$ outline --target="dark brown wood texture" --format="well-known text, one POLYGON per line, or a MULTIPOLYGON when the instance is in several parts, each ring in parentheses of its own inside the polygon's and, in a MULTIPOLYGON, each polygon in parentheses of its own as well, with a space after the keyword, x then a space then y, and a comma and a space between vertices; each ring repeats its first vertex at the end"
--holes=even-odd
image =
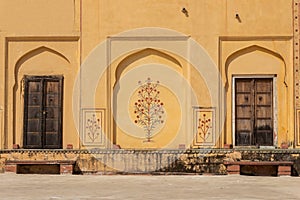
POLYGON ((63 78, 60 76, 25 76, 24 108, 24 148, 62 148, 62 96, 63 78))
POLYGON ((235 126, 236 133, 235 131, 236 145, 239 146, 249 146, 254 145, 273 146, 273 78, 255 78, 257 79, 249 78, 237 78, 235 86, 235 111, 236 119, 235 126))

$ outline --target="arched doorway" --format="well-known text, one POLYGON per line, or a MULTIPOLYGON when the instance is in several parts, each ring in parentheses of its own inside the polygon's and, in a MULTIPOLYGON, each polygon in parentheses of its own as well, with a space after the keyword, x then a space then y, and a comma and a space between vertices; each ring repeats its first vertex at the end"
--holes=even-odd
POLYGON ((41 149, 46 148, 48 149, 53 148, 57 149, 62 148, 63 116, 63 83, 65 70, 69 67, 69 61, 65 56, 53 49, 43 46, 42 46, 28 52, 19 58, 14 69, 14 80, 9 84, 13 84, 13 135, 14 139, 13 143, 18 144, 23 144, 22 148, 34 148, 41 149), (55 65, 55 70, 52 69, 55 65))
POLYGON ((288 117, 283 111, 288 109, 288 96, 286 80, 286 67, 283 58, 277 53, 256 45, 239 50, 229 56, 226 61, 226 79, 227 101, 227 107, 232 111, 227 113, 227 130, 229 134, 231 133, 232 141, 235 146, 278 146, 278 135, 288 129, 287 125, 278 126, 279 122, 284 123, 288 117))

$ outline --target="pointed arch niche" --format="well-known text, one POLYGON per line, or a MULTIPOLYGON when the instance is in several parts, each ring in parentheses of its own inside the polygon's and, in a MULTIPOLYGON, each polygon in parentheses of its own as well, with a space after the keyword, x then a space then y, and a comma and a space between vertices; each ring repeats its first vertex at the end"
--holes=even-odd
POLYGON ((175 81, 183 81, 183 77, 186 76, 186 63, 179 57, 167 52, 150 48, 146 48, 138 51, 132 52, 122 58, 112 67, 111 76, 112 105, 112 114, 114 117, 112 120, 113 143, 121 146, 121 148, 133 148, 137 149, 154 148, 178 148, 179 141, 185 141, 185 136, 180 129, 182 110, 178 99, 168 86, 164 86, 164 80, 159 79, 164 76, 172 79, 171 74, 165 74, 166 69, 177 75, 177 79, 173 77, 175 81), (164 104, 165 113, 167 113, 164 117, 164 122, 152 137, 151 142, 146 142, 144 129, 139 127, 134 123, 135 118, 133 106, 137 96, 138 81, 145 82, 148 77, 154 82, 160 81, 160 84, 158 88, 160 91, 159 97, 164 104), (125 128, 121 128, 120 121, 123 121, 123 117, 126 118, 128 122, 125 128), (122 100, 129 99, 129 102, 121 105, 122 100), (124 94, 131 96, 124 99, 124 94), (130 83, 134 87, 129 87, 130 83), (125 110, 123 105, 126 105, 125 110), (125 82, 130 82, 129 84, 125 82))
POLYGON ((12 88, 12 90, 7 90, 8 102, 12 102, 8 104, 8 110, 11 110, 13 112, 8 112, 8 133, 12 133, 12 137, 11 139, 13 144, 20 144, 22 147, 23 139, 23 117, 24 105, 23 94, 24 90, 23 85, 23 79, 24 75, 41 76, 57 75, 61 75, 65 76, 70 67, 70 61, 60 52, 48 47, 44 46, 40 46, 27 52, 20 57, 19 58, 13 68, 10 68, 8 72, 8 88, 12 88))
POLYGON ((283 140, 288 130, 289 112, 285 112, 289 109, 289 100, 288 88, 286 64, 284 58, 278 53, 258 45, 252 45, 236 51, 226 58, 225 67, 225 74, 226 105, 227 109, 226 118, 226 132, 225 143, 231 144, 235 144, 235 84, 234 80, 241 77, 250 78, 274 77, 273 80, 273 104, 274 130, 273 128, 274 136, 274 145, 277 146, 279 141, 283 140))

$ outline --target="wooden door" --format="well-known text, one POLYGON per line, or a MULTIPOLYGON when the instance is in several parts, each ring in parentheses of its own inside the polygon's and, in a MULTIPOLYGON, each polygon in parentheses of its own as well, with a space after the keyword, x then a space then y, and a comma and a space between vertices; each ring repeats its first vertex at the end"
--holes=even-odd
POLYGON ((24 148, 62 148, 62 100, 63 78, 60 76, 25 76, 24 99, 24 145, 23 143, 24 148))
POLYGON ((235 144, 238 146, 250 146, 254 145, 263 146, 273 146, 273 78, 235 78, 235 119, 235 144))

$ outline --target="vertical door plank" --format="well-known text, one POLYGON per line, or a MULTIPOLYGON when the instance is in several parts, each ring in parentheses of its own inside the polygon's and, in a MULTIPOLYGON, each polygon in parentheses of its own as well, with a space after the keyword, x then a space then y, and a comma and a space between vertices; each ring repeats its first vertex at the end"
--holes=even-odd
POLYGON ((46 90, 45 99, 45 131, 44 129, 45 135, 44 146, 47 148, 61 148, 61 115, 61 100, 62 102, 61 95, 62 97, 61 90, 61 85, 62 83, 60 79, 49 79, 45 81, 45 92, 46 90))
POLYGON ((236 79, 236 92, 235 96, 236 114, 236 145, 241 146, 246 146, 251 144, 252 138, 252 95, 251 90, 252 92, 252 88, 251 83, 252 85, 251 79, 236 79))
POLYGON ((268 146, 272 146, 273 144, 273 85, 272 81, 274 80, 270 79, 264 78, 266 79, 256 79, 255 84, 255 114, 256 112, 255 120, 254 135, 255 133, 256 143, 259 145, 268 146))
POLYGON ((42 125, 42 106, 43 102, 42 83, 41 79, 25 79, 24 105, 24 148, 42 148, 43 144, 42 143, 42 131, 41 133, 42 125))

